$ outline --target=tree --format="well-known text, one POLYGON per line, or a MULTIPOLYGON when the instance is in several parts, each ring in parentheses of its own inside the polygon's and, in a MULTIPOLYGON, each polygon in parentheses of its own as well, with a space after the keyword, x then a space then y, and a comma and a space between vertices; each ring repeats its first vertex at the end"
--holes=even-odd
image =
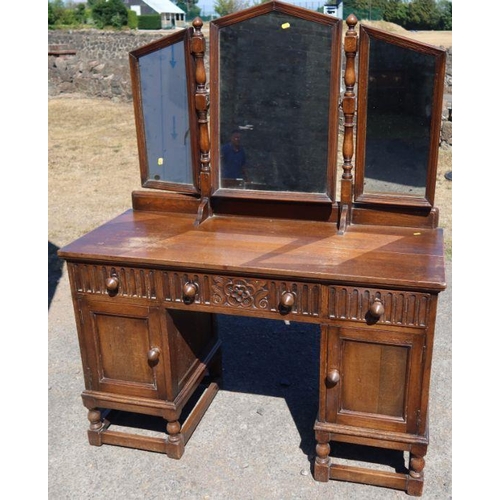
POLYGON ((401 0, 387 0, 384 12, 384 20, 403 26, 405 26, 407 22, 408 10, 408 3, 401 0))
POLYGON ((221 16, 223 16, 235 12, 242 10, 250 6, 250 2, 247 0, 216 0, 214 7, 215 12, 221 16))
POLYGON ((436 5, 435 0, 413 0, 408 7, 408 24, 404 27, 411 29, 423 29, 425 30, 434 29, 438 26, 439 18, 439 13, 436 5))
POLYGON ((128 18, 127 8, 126 7, 121 0, 97 0, 92 8, 92 16, 98 28, 102 28, 106 26, 121 27, 127 24, 128 18))
POLYGON ((79 3, 75 6, 74 11, 74 13, 76 21, 81 24, 84 24, 86 20, 86 13, 85 4, 81 3, 79 3))
POLYGON ((439 14, 439 18, 438 29, 442 30, 446 30, 448 31, 452 30, 452 2, 448 0, 439 0, 437 6, 439 14))
POLYGON ((65 6, 63 0, 48 1, 48 25, 52 26, 54 25, 71 24, 72 18, 72 13, 68 11, 65 6))
POLYGON ((181 9, 186 12, 186 19, 193 19, 200 15, 201 11, 200 7, 197 6, 198 0, 177 0, 176 4, 181 9))

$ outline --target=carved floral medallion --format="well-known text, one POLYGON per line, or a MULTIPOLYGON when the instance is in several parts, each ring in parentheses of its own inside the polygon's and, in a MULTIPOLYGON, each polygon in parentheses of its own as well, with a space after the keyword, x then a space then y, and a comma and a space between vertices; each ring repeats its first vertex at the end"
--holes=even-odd
POLYGON ((214 277, 212 287, 212 300, 215 304, 241 308, 245 308, 268 309, 268 293, 267 282, 263 281, 239 278, 214 277))

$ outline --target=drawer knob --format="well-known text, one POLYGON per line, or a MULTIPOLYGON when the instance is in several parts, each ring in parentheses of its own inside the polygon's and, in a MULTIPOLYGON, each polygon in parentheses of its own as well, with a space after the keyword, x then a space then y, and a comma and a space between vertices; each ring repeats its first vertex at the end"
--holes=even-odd
POLYGON ((116 292, 118 289, 119 285, 119 281, 117 277, 115 276, 110 276, 112 277, 107 278, 105 282, 106 289, 110 292, 116 292))
POLYGON ((286 292, 281 295, 280 301, 280 305, 285 309, 290 310, 293 306, 295 302, 295 297, 293 293, 289 292, 286 292))
POLYGON ((198 288, 196 284, 192 282, 186 282, 183 286, 183 294, 185 299, 189 301, 193 301, 195 297, 197 292, 198 292, 198 288))
POLYGON ((154 347, 148 351, 148 356, 147 354, 148 361, 150 365, 154 365, 158 363, 160 354, 160 350, 158 348, 154 347))
POLYGON ((377 297, 371 305, 369 310, 371 315, 375 318, 377 319, 381 317, 384 314, 385 310, 383 305, 380 299, 378 298, 377 297))
POLYGON ((331 387, 337 385, 340 380, 340 375, 339 370, 335 369, 328 373, 326 380, 327 380, 327 384, 331 387))

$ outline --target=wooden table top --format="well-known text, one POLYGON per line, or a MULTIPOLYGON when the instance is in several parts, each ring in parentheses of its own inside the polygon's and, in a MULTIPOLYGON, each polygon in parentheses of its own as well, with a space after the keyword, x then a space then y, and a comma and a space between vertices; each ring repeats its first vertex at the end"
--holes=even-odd
POLYGON ((442 230, 381 226, 350 225, 344 235, 337 234, 336 225, 332 223, 265 219, 259 218, 213 216, 198 226, 194 225, 195 216, 188 214, 135 211, 131 209, 61 249, 58 256, 69 261, 87 261, 139 266, 165 267, 188 271, 198 271, 264 277, 278 276, 284 279, 305 280, 354 285, 390 287, 436 292, 446 289, 442 230))

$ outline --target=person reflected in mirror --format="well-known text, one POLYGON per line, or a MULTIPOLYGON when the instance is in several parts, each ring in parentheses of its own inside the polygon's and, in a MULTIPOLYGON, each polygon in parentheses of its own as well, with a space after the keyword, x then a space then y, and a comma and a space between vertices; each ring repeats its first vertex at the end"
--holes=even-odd
POLYGON ((236 179, 241 180, 242 184, 246 179, 246 158, 245 151, 241 144, 241 134, 239 130, 233 130, 231 134, 230 141, 222 146, 221 151, 221 178, 225 180, 230 179, 234 180, 236 179))

